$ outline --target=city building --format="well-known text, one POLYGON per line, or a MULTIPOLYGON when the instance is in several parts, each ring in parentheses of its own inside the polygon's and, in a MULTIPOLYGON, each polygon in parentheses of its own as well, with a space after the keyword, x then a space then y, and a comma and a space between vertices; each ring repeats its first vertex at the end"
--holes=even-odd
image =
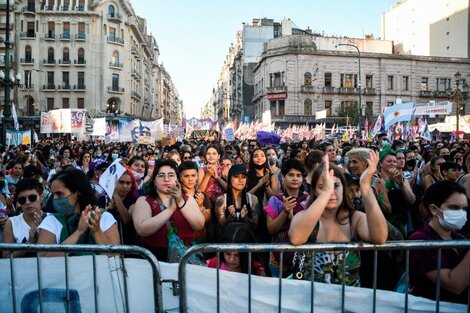
POLYGON ((382 39, 394 41, 394 52, 398 54, 470 58, 470 29, 469 0, 401 0, 396 3, 386 12, 382 16, 382 39))
MULTIPOLYGON (((306 34, 285 36, 269 40, 265 45, 261 58, 255 70, 255 94, 253 98, 256 120, 261 120, 263 111, 271 110, 272 121, 282 126, 295 123, 332 122, 338 121, 344 124, 346 116, 339 120, 335 117, 338 113, 339 108, 359 111, 359 100, 367 112, 377 116, 384 107, 392 105, 399 99, 404 102, 425 103, 431 101, 447 101, 451 90, 457 86, 453 76, 457 73, 470 73, 470 58, 451 58, 393 54, 393 43, 389 41, 375 40, 370 37, 359 39, 326 37, 306 34), (327 119, 315 121, 315 113, 327 109, 327 119)), ((465 74, 460 78, 459 85, 467 87, 465 74)), ((468 99, 463 114, 468 113, 468 99)))
MULTIPOLYGON (((44 1, 24 0, 15 2, 11 16, 12 26, 12 71, 22 75, 22 85, 14 91, 12 99, 16 104, 16 108, 20 121, 23 116, 39 116, 40 112, 61 108, 84 108, 94 117, 100 116, 137 118, 149 120, 162 118, 180 124, 182 113, 182 102, 178 100, 178 93, 169 75, 159 62, 159 48, 155 39, 148 31, 146 20, 136 15, 129 0, 118 1, 106 0, 97 1, 81 0, 48 0, 44 1)), ((0 29, 5 16, 0 15, 0 29)))

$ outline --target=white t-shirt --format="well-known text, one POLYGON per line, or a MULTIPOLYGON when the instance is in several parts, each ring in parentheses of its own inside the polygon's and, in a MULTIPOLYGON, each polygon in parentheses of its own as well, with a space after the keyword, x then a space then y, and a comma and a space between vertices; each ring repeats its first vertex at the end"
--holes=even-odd
MULTIPOLYGON (((42 222, 38 227, 39 229, 43 229, 48 231, 55 235, 57 244, 60 244, 60 236, 63 226, 61 222, 53 215, 48 215, 42 222)), ((115 219, 111 214, 107 212, 103 212, 101 216, 100 223, 100 227, 103 232, 107 231, 113 224, 117 223, 115 219)))
MULTIPOLYGON (((30 226, 27 224, 24 218, 24 213, 21 213, 21 214, 17 216, 11 217, 9 219, 11 222, 13 235, 16 243, 26 243, 29 239, 30 226)), ((51 213, 47 213, 48 216, 51 213)))

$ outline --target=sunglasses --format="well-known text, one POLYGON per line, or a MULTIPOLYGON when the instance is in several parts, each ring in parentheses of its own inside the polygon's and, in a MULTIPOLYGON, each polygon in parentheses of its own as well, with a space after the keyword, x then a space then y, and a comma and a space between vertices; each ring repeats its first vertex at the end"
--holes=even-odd
POLYGON ((32 194, 25 197, 19 197, 18 196, 17 201, 20 205, 24 205, 25 204, 27 199, 28 199, 30 203, 31 203, 35 202, 38 198, 38 196, 34 194, 32 194))

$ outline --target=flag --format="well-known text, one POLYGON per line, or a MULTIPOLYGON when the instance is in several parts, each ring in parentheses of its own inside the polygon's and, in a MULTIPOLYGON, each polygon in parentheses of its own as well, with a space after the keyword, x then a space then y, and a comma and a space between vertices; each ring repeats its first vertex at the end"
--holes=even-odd
POLYGON ((17 114, 15 106, 15 103, 13 102, 11 102, 12 110, 12 116, 14 124, 14 128, 15 130, 19 130, 19 126, 17 114))
POLYGON ((430 142, 432 141, 432 137, 429 131, 428 127, 427 120, 425 120, 424 129, 421 133, 420 137, 429 141, 430 142))
POLYGON ((406 122, 410 121, 414 113, 415 108, 415 104, 411 102, 405 103, 399 103, 387 108, 384 114, 384 119, 385 129, 388 129, 392 125, 398 122, 402 121, 406 121, 406 122))
POLYGON ((368 133, 369 123, 368 118, 366 117, 364 125, 365 130, 366 134, 368 133))
POLYGON ((33 133, 33 140, 35 144, 39 142, 39 139, 37 134, 34 130, 33 133))
POLYGON ((376 122, 372 131, 372 135, 375 136, 381 131, 382 125, 382 117, 380 114, 377 118, 376 122))

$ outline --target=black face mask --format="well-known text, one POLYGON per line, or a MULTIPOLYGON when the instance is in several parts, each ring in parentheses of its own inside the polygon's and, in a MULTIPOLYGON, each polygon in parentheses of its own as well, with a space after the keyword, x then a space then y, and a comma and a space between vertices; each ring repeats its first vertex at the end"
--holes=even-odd
POLYGON ((407 161, 406 162, 406 166, 410 168, 414 168, 416 166, 417 162, 417 160, 416 159, 412 159, 407 161))
POLYGON ((452 160, 450 155, 443 155, 445 156, 441 156, 443 157, 445 161, 452 161, 452 160))
POLYGON ((255 169, 259 169, 258 170, 265 168, 265 164, 260 164, 262 165, 256 164, 254 164, 255 169))

